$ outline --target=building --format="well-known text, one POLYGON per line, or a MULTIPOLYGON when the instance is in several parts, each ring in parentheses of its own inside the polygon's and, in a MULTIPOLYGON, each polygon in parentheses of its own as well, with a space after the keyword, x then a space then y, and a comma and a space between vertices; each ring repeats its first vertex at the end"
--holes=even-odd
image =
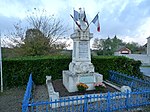
POLYGON ((150 35, 147 39, 147 55, 149 55, 150 57, 150 35))
POLYGON ((127 48, 125 48, 125 47, 118 50, 114 53, 114 55, 119 56, 125 56, 132 59, 136 60, 140 60, 141 61, 143 65, 150 66, 150 35, 147 39, 147 44, 144 45, 145 49, 146 47, 147 53, 148 54, 131 54, 130 50, 127 48))
POLYGON ((131 50, 126 47, 123 47, 119 49, 114 53, 117 54, 131 54, 131 50))

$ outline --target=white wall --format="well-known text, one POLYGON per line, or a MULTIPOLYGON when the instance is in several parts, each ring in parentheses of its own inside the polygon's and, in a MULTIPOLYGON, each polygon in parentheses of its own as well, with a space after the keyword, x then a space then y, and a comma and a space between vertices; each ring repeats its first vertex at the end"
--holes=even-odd
POLYGON ((147 55, 149 55, 150 57, 150 37, 148 37, 147 40, 147 55))
POLYGON ((150 65, 150 55, 138 54, 121 54, 115 53, 116 56, 125 56, 132 59, 136 60, 140 60, 141 61, 143 65, 150 65))

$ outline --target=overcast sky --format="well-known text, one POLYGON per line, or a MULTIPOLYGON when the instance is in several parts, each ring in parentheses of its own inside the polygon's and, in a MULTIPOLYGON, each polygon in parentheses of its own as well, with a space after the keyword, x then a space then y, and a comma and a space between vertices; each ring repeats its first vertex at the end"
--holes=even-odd
MULTIPOLYGON (((146 43, 147 41, 146 37, 150 36, 150 0, 0 0, 0 30, 2 33, 6 33, 7 31, 12 29, 14 24, 20 20, 20 19, 24 20, 25 19, 27 10, 32 10, 35 8, 41 9, 45 9, 50 15, 54 14, 55 17, 61 19, 71 28, 73 23, 72 19, 69 14, 73 14, 73 9, 77 10, 81 7, 85 9, 89 23, 93 18, 99 11, 99 19, 101 28, 101 32, 100 33, 96 31, 96 27, 93 25, 90 26, 90 30, 93 34, 94 32, 94 37, 105 38, 109 37, 113 39, 114 35, 118 35, 116 36, 124 41, 129 42, 133 41, 137 42, 142 45, 146 43)), ((73 32, 69 32, 68 37, 71 33, 73 32)))

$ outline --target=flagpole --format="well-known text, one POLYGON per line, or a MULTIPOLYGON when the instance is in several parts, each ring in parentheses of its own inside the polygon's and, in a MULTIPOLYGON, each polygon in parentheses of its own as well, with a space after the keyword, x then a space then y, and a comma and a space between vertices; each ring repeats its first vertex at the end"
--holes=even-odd
POLYGON ((82 31, 81 27, 80 27, 74 19, 74 18, 70 13, 70 15, 78 27, 81 31, 82 31))
POLYGON ((3 92, 3 82, 2 69, 2 61, 1 48, 1 33, 0 35, 0 63, 1 75, 1 92, 3 92))
POLYGON ((85 28, 85 32, 89 27, 92 22, 92 20, 88 25, 86 29, 85 28))

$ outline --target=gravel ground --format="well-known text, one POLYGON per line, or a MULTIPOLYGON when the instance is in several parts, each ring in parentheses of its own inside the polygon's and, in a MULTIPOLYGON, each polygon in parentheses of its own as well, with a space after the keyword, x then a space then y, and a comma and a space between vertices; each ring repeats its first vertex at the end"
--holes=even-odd
MULTIPOLYGON (((21 107, 23 98, 25 91, 25 87, 22 87, 18 88, 13 88, 5 90, 4 91, 3 93, 0 93, 0 112, 21 112, 21 107)), ((35 86, 34 90, 34 94, 33 95, 34 101, 48 101, 49 97, 48 99, 48 94, 46 85, 37 85, 39 86, 35 86)))
POLYGON ((23 87, 21 88, 13 88, 5 90, 4 91, 3 93, 0 93, 0 112, 21 112, 21 106, 23 98, 23 97, 25 90, 23 87))
POLYGON ((34 98, 33 97, 34 101, 48 101, 49 99, 48 93, 46 85, 39 85, 35 87, 33 96, 34 98))
MULTIPOLYGON (((4 91, 3 93, 0 93, 0 112, 21 112, 21 105, 25 91, 25 87, 19 87, 17 88, 13 88, 5 90, 4 91)), ((34 101, 48 101, 48 94, 46 85, 38 85, 40 86, 35 86, 34 90, 34 94, 33 95, 34 101)), ((53 82, 54 86, 55 89, 59 91, 61 91, 60 96, 67 96, 69 94, 74 95, 79 94, 81 94, 77 92, 71 93, 67 92, 62 84, 62 81, 61 80, 57 80, 53 82)), ((150 106, 147 107, 145 107, 143 111, 139 111, 135 110, 129 112, 150 112, 150 106)), ((112 90, 113 92, 113 88, 111 88, 112 90)), ((93 90, 92 92, 94 92, 93 90)))
POLYGON ((54 89, 56 92, 59 92, 60 97, 71 96, 79 95, 86 94, 91 94, 103 92, 104 93, 109 92, 107 91, 113 92, 117 91, 117 90, 107 85, 106 84, 106 89, 103 91, 93 91, 95 90, 86 91, 83 93, 79 92, 75 92, 69 93, 66 88, 65 88, 61 79, 57 80, 56 80, 52 82, 54 89))

